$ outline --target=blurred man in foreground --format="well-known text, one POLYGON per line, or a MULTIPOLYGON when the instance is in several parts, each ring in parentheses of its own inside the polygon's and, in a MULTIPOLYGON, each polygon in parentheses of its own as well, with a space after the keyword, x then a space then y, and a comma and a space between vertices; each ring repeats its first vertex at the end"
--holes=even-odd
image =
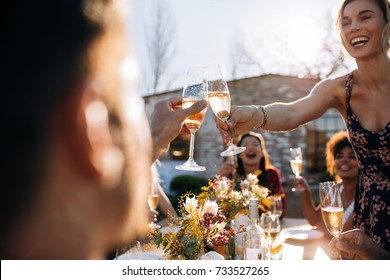
POLYGON ((168 145, 180 128, 165 137, 153 151, 149 126, 144 112, 143 101, 135 92, 136 65, 126 38, 124 13, 130 6, 130 2, 118 0, 52 0, 26 1, 7 1, 3 8, 4 43, 1 47, 2 63, 2 121, 1 170, 2 174, 1 213, 1 259, 104 259, 107 253, 121 243, 132 240, 144 235, 147 222, 147 194, 150 183, 150 167, 152 162, 168 145), (124 117, 122 97, 124 93, 129 97, 130 113, 124 117))

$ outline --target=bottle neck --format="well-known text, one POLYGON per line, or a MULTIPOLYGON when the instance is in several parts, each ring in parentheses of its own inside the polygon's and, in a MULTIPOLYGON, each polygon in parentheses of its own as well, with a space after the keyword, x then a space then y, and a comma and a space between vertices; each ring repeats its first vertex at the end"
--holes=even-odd
POLYGON ((252 219, 258 220, 259 218, 258 208, 256 207, 250 207, 249 210, 249 216, 250 220, 254 220, 252 219))

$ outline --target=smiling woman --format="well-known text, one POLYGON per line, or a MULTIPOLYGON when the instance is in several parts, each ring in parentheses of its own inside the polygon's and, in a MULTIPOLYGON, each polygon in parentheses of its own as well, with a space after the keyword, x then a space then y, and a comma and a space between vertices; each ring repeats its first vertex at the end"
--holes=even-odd
POLYGON ((339 19, 348 19, 343 23, 339 20, 340 25, 339 31, 343 46, 356 63, 357 68, 348 74, 332 79, 325 79, 317 84, 304 98, 288 103, 276 102, 265 106, 247 105, 235 106, 231 107, 231 116, 227 124, 216 120, 218 126, 222 135, 226 135, 228 130, 235 134, 244 133, 261 124, 267 115, 267 121, 264 130, 281 132, 293 130, 308 122, 319 118, 330 109, 336 109, 343 118, 348 132, 348 137, 351 143, 359 163, 359 173, 356 191, 354 222, 354 227, 359 229, 359 237, 355 237, 354 232, 342 233, 340 237, 345 236, 344 242, 352 242, 355 246, 357 240, 365 240, 359 251, 351 252, 351 244, 337 247, 354 254, 354 258, 390 258, 390 239, 388 235, 390 224, 384 222, 389 220, 388 208, 390 204, 390 160, 388 156, 390 137, 390 112, 388 108, 390 101, 390 60, 389 56, 390 28, 390 9, 388 0, 344 0, 339 12, 339 19), (261 112, 265 109, 267 114, 261 112))

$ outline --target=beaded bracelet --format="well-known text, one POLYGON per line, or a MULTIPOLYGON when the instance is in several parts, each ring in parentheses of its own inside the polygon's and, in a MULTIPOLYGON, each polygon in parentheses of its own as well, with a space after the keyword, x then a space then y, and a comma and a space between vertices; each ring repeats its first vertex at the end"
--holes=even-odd
POLYGON ((257 130, 261 129, 266 125, 268 118, 265 108, 263 106, 259 106, 259 107, 262 111, 263 115, 263 120, 262 124, 258 127, 256 128, 257 130))

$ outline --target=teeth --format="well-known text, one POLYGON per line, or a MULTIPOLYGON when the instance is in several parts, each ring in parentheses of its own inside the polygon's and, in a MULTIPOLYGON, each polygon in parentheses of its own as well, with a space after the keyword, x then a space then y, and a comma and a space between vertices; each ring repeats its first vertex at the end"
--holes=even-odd
POLYGON ((369 40, 369 38, 364 36, 360 37, 353 38, 351 41, 351 44, 355 46, 355 45, 359 44, 363 44, 369 40))
POLYGON ((343 171, 346 171, 350 169, 349 166, 345 165, 341 165, 339 169, 343 171))

